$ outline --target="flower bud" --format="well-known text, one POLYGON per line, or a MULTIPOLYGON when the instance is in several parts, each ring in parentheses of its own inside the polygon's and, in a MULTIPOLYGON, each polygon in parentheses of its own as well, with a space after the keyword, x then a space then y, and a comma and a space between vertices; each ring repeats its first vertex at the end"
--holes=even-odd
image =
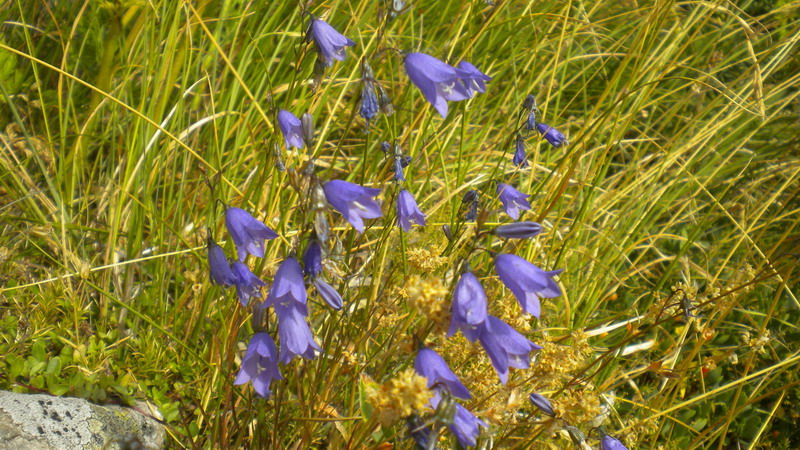
POLYGON ((498 226, 494 231, 494 234, 499 237, 511 239, 522 239, 534 237, 540 233, 542 229, 541 224, 534 222, 527 221, 525 222, 520 222, 498 226))

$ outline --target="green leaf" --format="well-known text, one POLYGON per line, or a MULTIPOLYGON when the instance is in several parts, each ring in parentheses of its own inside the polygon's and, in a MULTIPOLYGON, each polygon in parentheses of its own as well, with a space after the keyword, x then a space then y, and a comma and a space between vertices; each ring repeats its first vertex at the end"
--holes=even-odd
POLYGON ((61 369, 62 368, 61 364, 61 360, 58 356, 50 359, 47 365, 46 374, 56 376, 60 375, 61 369))
POLYGON ((362 378, 359 382, 359 407, 364 421, 371 419, 373 413, 373 409, 371 405, 367 400, 366 383, 362 378))

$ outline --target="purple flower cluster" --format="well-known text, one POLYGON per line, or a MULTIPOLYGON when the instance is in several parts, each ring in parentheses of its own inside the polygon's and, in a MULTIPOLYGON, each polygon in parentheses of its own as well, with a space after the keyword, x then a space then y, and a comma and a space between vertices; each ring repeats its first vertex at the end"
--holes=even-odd
POLYGON ((491 77, 487 76, 470 63, 463 61, 456 68, 432 56, 422 53, 409 53, 405 55, 404 65, 409 78, 420 90, 427 101, 431 103, 443 118, 447 116, 448 108, 447 101, 459 101, 471 98, 478 92, 485 93, 485 82, 490 81, 491 77))

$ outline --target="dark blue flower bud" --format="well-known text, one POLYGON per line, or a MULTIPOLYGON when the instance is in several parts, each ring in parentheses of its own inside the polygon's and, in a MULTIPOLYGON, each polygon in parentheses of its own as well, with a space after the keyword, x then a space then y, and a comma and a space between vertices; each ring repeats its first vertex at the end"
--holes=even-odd
POLYGON ((322 256, 321 247, 319 243, 316 239, 312 239, 308 245, 303 255, 304 273, 312 278, 317 276, 323 271, 322 260, 322 256))
POLYGON ((525 146, 524 141, 520 133, 517 133, 515 141, 515 153, 513 159, 513 163, 517 166, 524 168, 529 166, 526 156, 525 146))
POLYGON ((533 237, 537 235, 541 232, 542 228, 539 223, 526 221, 527 222, 520 222, 498 226, 494 231, 494 234, 499 237, 513 239, 523 239, 533 237))
POLYGON ((536 393, 530 394, 530 399, 534 406, 535 406, 543 413, 551 417, 555 417, 556 413, 550 401, 546 398, 540 394, 536 393))
POLYGON ((566 137, 560 132, 554 128, 546 124, 542 123, 537 123, 536 125, 537 129, 550 144, 554 147, 559 147, 566 143, 567 141, 566 137))
POLYGON ((340 294, 331 286, 327 283, 321 279, 318 278, 313 281, 314 286, 316 287, 317 291, 323 299, 329 306, 335 310, 340 310, 343 305, 343 300, 340 294))
POLYGON ((207 240, 208 259, 209 265, 210 277, 213 283, 223 287, 228 287, 236 283, 236 276, 232 273, 223 249, 209 236, 207 240))
POLYGON ((522 106, 524 109, 534 111, 532 110, 537 110, 537 103, 535 98, 532 94, 528 94, 524 100, 522 106))

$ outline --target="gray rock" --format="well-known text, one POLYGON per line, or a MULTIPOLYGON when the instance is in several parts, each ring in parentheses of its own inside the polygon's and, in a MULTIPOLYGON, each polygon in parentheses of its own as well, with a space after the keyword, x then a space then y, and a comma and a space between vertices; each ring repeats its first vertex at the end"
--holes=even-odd
POLYGON ((0 449, 26 450, 31 449, 158 449, 163 447, 165 436, 165 429, 159 422, 133 409, 119 406, 102 406, 93 404, 81 399, 35 394, 19 394, 0 390, 0 449))

